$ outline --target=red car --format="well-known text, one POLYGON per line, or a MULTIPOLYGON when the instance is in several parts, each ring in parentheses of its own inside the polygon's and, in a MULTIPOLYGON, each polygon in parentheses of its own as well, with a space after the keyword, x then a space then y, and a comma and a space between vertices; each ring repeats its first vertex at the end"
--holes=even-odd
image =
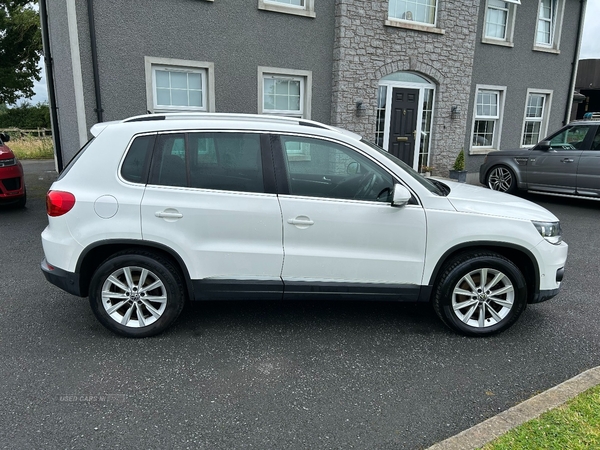
POLYGON ((26 194, 23 169, 21 164, 12 151, 6 144, 10 139, 8 134, 0 133, 0 205, 10 204, 19 207, 24 207, 26 203, 26 194))

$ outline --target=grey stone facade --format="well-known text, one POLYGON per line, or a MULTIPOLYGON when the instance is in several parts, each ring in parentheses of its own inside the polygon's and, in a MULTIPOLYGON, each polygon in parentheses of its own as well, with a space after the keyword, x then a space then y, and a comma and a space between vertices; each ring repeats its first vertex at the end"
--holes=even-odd
POLYGON ((336 39, 334 51, 332 106, 332 123, 349 129, 372 139, 375 133, 378 82, 383 76, 400 71, 412 71, 424 75, 436 84, 433 136, 431 144, 432 154, 431 164, 441 173, 450 166, 464 145, 467 114, 470 104, 470 93, 479 5, 479 0, 468 0, 440 1, 437 19, 437 28, 444 30, 443 34, 384 25, 388 15, 387 1, 336 0, 336 39), (366 106, 366 112, 358 117, 354 102, 361 98, 366 106), (451 119, 451 109, 455 105, 461 113, 459 118, 451 119))

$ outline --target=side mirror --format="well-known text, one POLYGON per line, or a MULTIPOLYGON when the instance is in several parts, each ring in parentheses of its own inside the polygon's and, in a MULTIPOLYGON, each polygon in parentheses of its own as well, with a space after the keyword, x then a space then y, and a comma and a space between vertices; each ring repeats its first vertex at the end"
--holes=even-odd
POLYGON ((4 142, 9 142, 10 140, 10 136, 8 134, 4 133, 0 133, 0 139, 4 142))
POLYGON ((399 184, 395 184, 393 188, 392 197, 392 201, 391 205, 397 207, 402 207, 406 205, 411 200, 412 196, 409 190, 405 187, 399 184))
POLYGON ((549 150, 551 147, 551 141, 547 140, 542 140, 544 141, 541 141, 537 144, 536 149, 545 150, 549 150))

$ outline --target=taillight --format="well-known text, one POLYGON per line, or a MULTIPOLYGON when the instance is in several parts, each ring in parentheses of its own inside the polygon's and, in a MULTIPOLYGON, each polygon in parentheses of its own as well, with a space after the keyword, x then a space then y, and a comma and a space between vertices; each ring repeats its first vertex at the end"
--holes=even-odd
POLYGON ((62 191, 50 191, 47 193, 46 200, 47 214, 52 217, 55 217, 63 215, 72 209, 75 204, 75 199, 74 195, 68 192, 62 191))

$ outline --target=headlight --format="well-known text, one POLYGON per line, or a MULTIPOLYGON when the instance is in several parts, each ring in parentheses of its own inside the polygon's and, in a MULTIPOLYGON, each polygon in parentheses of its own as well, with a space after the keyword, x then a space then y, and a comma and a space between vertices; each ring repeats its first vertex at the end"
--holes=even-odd
POLYGON ((8 159, 0 160, 0 167, 4 167, 11 166, 16 164, 16 158, 12 158, 8 159))
POLYGON ((536 228, 542 237, 552 244, 559 244, 562 240, 562 231, 560 226, 560 222, 545 222, 531 221, 536 228))

